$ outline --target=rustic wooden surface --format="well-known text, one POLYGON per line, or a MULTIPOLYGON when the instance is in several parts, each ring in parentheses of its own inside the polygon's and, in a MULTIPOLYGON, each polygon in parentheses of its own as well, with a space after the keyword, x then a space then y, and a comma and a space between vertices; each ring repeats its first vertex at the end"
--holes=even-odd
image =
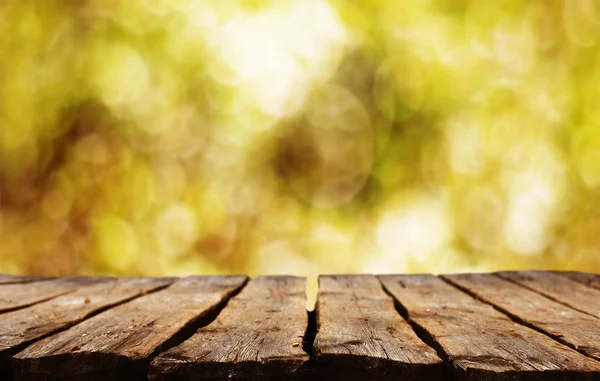
POLYGON ((587 273, 572 271, 566 272, 560 272, 559 274, 567 277, 573 280, 587 285, 596 289, 600 289, 600 274, 595 274, 587 273))
POLYGON ((214 322, 202 329, 182 344, 158 356, 151 364, 150 380, 254 380, 288 380, 304 377, 303 371, 310 357, 303 350, 303 340, 307 327, 307 313, 305 307, 305 282, 304 278, 288 277, 260 277, 251 281, 244 290, 230 301, 227 307, 214 322))
POLYGON ((10 373, 11 357, 31 343, 82 321, 96 312, 158 288, 168 285, 169 281, 159 279, 133 278, 134 279, 110 280, 101 280, 98 284, 98 278, 87 281, 82 279, 76 281, 80 285, 85 284, 75 291, 48 301, 23 309, 11 312, 0 314, 0 375, 10 373))
POLYGON ((600 376, 600 362, 591 359, 541 333, 516 323, 490 306, 473 298, 437 277, 430 275, 381 276, 383 285, 398 301, 404 308, 409 319, 427 342, 437 348, 449 365, 454 378, 462 380, 598 380, 600 376))
POLYGON ((600 318, 600 290, 595 289, 555 273, 536 271, 527 271, 523 272, 502 272, 498 273, 499 276, 533 290, 570 307, 593 316, 600 318))
POLYGON ((598 273, 526 271, 491 274, 425 275, 361 275, 321 276, 317 311, 306 312, 305 279, 293 277, 260 277, 247 282, 247 277, 129 278, 53 278, 0 276, 0 381, 97 381, 270 380, 350 380, 373 381, 389 380, 496 381, 600 381, 600 331, 598 273))
POLYGON ((31 283, 20 283, 4 285, 0 290, 0 312, 8 311, 29 306, 39 302, 45 301, 74 291, 83 285, 106 281, 109 279, 99 278, 74 278, 70 279, 58 279, 46 281, 39 281, 31 283))
POLYGON ((23 283, 27 283, 35 281, 50 279, 51 278, 47 278, 36 276, 22 276, 8 275, 0 274, 0 285, 8 284, 23 283))
POLYGON ((549 336, 595 359, 600 360, 600 320, 563 305, 535 292, 526 289, 492 274, 459 274, 446 276, 444 278, 473 295, 490 304, 521 323, 545 333, 549 336), (554 317, 548 320, 549 315, 554 317))
POLYGON ((227 298, 245 283, 246 277, 191 277, 183 278, 164 290, 138 298, 128 303, 120 305, 94 317, 68 330, 34 344, 16 356, 14 364, 16 380, 40 380, 44 379, 77 380, 133 380, 146 378, 148 359, 166 348, 173 337, 191 327, 196 323, 219 307, 227 298), (61 375, 55 378, 51 375, 61 375))
POLYGON ((443 376, 443 364, 433 349, 422 342, 395 309, 393 299, 384 292, 377 278, 370 275, 341 275, 319 277, 319 292, 317 302, 317 333, 314 346, 315 360, 319 373, 332 379, 361 380, 370 375, 380 380, 408 379, 425 381, 439 379, 443 376))

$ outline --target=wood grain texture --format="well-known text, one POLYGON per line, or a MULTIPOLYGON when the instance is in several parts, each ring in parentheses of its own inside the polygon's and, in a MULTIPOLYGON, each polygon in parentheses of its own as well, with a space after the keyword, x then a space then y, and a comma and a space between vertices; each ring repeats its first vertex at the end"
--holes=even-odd
POLYGON ((290 380, 303 377, 303 369, 310 357, 303 350, 302 342, 307 328, 307 314, 305 308, 305 278, 279 276, 277 277, 259 277, 251 281, 240 294, 233 298, 215 321, 178 346, 160 355, 152 362, 150 370, 150 380, 290 380))
POLYGON ((385 293, 376 277, 369 275, 339 275, 319 277, 320 288, 317 300, 317 332, 314 349, 317 372, 328 379, 353 380, 394 380, 398 379, 417 380, 437 380, 443 378, 443 363, 432 348, 423 343, 408 324, 395 309, 393 299, 385 293))
POLYGON ((78 380, 141 380, 146 379, 148 363, 153 356, 177 339, 177 334, 184 334, 186 329, 192 327, 214 311, 246 282, 247 278, 242 276, 230 277, 192 277, 182 278, 166 289, 144 296, 106 311, 68 330, 34 344, 16 356, 14 362, 15 380, 78 380))
POLYGON ((501 272, 496 273, 503 278, 514 282, 579 311, 586 313, 600 319, 600 290, 585 285, 581 283, 551 272, 539 271, 523 271, 521 272, 501 272))
POLYGON ((584 284, 597 289, 600 289, 600 274, 587 273, 575 271, 566 271, 564 272, 555 272, 556 274, 567 277, 570 279, 584 284))
POLYGON ((63 295, 74 291, 79 287, 89 284, 101 282, 107 280, 107 278, 64 278, 45 281, 38 281, 31 283, 21 283, 0 285, 0 312, 9 311, 25 307, 63 295))
POLYGON ((47 278, 39 276, 20 276, 14 275, 0 274, 0 285, 8 284, 25 283, 26 283, 43 280, 48 280, 52 278, 47 278))
POLYGON ((509 380, 513 381, 528 380, 548 381, 569 380, 600 380, 600 363, 579 353, 572 349, 555 341, 543 334, 514 322, 490 306, 475 299, 445 282, 440 278, 430 275, 391 275, 379 277, 385 288, 399 301, 414 326, 423 337, 433 345, 448 363, 454 378, 461 380, 478 381, 489 380, 500 381, 509 380))
POLYGON ((492 274, 457 274, 444 276, 445 279, 480 299, 496 307, 516 320, 545 333, 555 339, 595 359, 600 360, 600 323, 598 319, 570 308, 534 292, 492 274))
POLYGON ((84 286, 73 292, 27 308, 10 312, 0 315, 0 376, 10 373, 12 356, 22 350, 28 345, 35 341, 73 325, 101 310, 164 286, 170 284, 170 280, 155 278, 134 278, 118 280, 114 279, 84 286))

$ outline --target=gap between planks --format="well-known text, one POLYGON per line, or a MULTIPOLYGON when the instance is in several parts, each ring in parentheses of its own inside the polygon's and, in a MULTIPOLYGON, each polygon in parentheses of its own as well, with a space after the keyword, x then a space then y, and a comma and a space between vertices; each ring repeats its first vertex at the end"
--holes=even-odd
POLYGON ((116 380, 147 380, 147 366, 151 359, 160 353, 186 340, 201 326, 207 324, 217 316, 231 296, 244 286, 248 277, 237 277, 189 277, 172 280, 165 286, 153 293, 146 293, 94 316, 65 331, 31 345, 27 349, 15 356, 14 369, 15 380, 76 380, 97 381, 109 379, 116 380))
POLYGON ((0 274, 0 285, 11 284, 26 283, 30 283, 36 281, 41 281, 54 279, 52 277, 32 276, 24 276, 12 275, 0 274))
POLYGON ((75 277, 73 278, 58 278, 46 280, 37 280, 30 282, 15 282, 2 284, 0 288, 0 314, 27 308, 74 292, 80 287, 114 280, 114 278, 94 277, 75 277))
POLYGON ((237 297, 232 298, 227 309, 223 310, 214 322, 200 329, 192 337, 173 349, 162 353, 151 362, 149 373, 149 380, 219 380, 230 379, 241 380, 262 379, 266 380, 299 379, 304 377, 309 361, 309 355, 303 351, 302 343, 307 331, 306 296, 306 283, 304 278, 285 276, 259 277, 252 280, 237 297))
POLYGON ((555 271, 554 273, 568 278, 575 281, 600 290, 600 274, 586 273, 581 272, 577 271, 555 271))
POLYGON ((506 280, 521 286, 554 301, 570 308, 591 316, 600 320, 600 290, 556 273, 543 271, 502 271, 494 274, 506 280))
MULTIPOLYGON (((383 283, 379 275, 378 279, 384 292, 393 300, 395 309, 400 316, 409 324, 421 341, 435 350, 439 358, 444 361, 445 368, 447 368, 449 364, 449 358, 443 350, 441 346, 433 336, 426 330, 410 318, 408 309, 397 299, 383 283)), ((446 373, 446 377, 452 379, 450 375, 446 373)), ((447 373, 449 369, 445 369, 447 373)))
POLYGON ((480 301, 439 277, 428 275, 385 275, 379 277, 385 290, 396 300, 398 311, 410 322, 414 329, 423 340, 438 351, 438 355, 445 361, 453 379, 468 380, 600 380, 600 363, 568 347, 554 341, 546 335, 513 321, 486 303, 480 301))
POLYGON ((535 330, 547 336, 564 345, 568 346, 582 354, 600 362, 600 342, 594 343, 588 336, 600 337, 600 324, 596 326, 593 317, 559 303, 518 284, 509 281, 495 274, 454 274, 452 275, 440 275, 441 279, 476 299, 489 305, 515 322, 535 330), (548 312, 539 312, 542 307, 545 311, 551 309, 557 313, 558 320, 564 319, 563 325, 555 323, 545 323, 540 315, 548 312), (485 280, 493 283, 505 292, 509 292, 513 295, 518 294, 512 297, 508 301, 492 289, 485 289, 485 280), (572 329, 577 323, 587 323, 588 330, 572 329), (477 280, 477 287, 471 284, 477 280), (491 277, 486 280, 481 277, 491 277))
POLYGON ((62 332, 77 324, 118 305, 129 302, 139 296, 161 290, 172 283, 167 280, 144 278, 127 278, 119 281, 115 278, 82 278, 74 278, 82 285, 70 292, 45 301, 40 302, 28 307, 6 313, 1 315, 0 336, 3 340, 0 344, 0 379, 12 374, 11 367, 12 357, 34 343, 38 343, 48 337, 62 332), (100 290, 99 295, 94 295, 94 290, 100 290))

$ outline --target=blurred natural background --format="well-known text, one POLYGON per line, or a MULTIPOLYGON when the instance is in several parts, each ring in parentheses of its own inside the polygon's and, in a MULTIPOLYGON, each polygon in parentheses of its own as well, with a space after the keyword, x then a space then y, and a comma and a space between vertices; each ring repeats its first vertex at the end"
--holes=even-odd
POLYGON ((306 275, 335 272, 444 272, 536 268, 600 271, 600 2, 596 0, 416 0, 1 0, 0 11, 0 272, 56 275, 89 274, 143 275, 224 273, 288 273, 306 275))

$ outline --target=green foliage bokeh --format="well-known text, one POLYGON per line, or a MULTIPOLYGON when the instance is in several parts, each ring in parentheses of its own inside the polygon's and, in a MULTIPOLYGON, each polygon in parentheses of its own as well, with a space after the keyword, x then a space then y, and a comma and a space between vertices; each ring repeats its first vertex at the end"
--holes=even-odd
POLYGON ((370 1, 312 0, 254 1, 132 0, 7 0, 0 3, 0 272, 58 275, 99 274, 290 273, 308 275, 327 272, 444 272, 531 268, 574 269, 600 272, 600 55, 600 3, 594 0, 503 0, 492 3, 478 0, 370 1))

